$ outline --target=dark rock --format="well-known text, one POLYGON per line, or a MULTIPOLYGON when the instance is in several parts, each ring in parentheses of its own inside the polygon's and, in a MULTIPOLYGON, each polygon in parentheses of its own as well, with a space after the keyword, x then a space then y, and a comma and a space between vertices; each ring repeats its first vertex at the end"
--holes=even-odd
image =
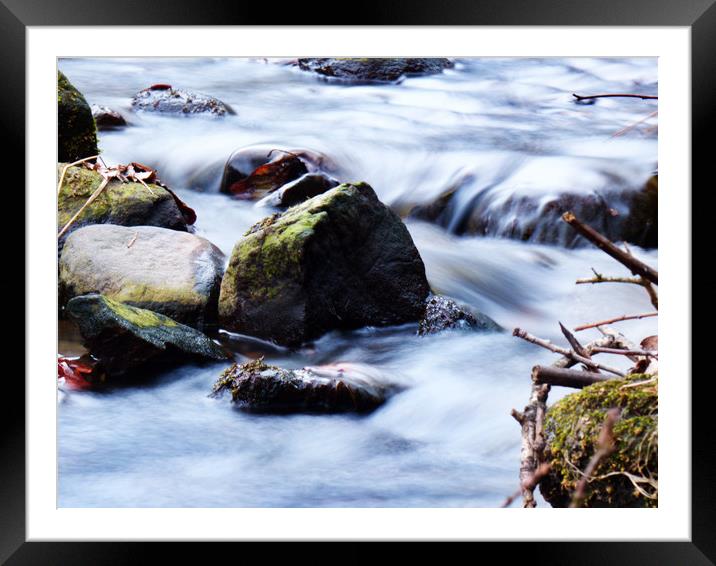
POLYGON ((284 185, 300 177, 308 172, 304 163, 297 157, 293 155, 282 155, 277 159, 269 162, 257 168, 245 178, 234 182, 226 188, 226 192, 237 198, 245 200, 257 200, 275 191, 284 185))
POLYGON ((98 292, 113 300, 158 312, 185 324, 199 328, 210 327, 216 323, 218 296, 225 258, 221 251, 205 239, 188 233, 147 226, 127 227, 105 224, 97 224, 78 229, 67 238, 59 261, 59 297, 61 306, 75 296, 98 292))
MULTIPOLYGON (((497 191, 487 190, 477 194, 470 202, 456 204, 458 191, 452 189, 445 192, 431 202, 413 207, 407 216, 433 222, 450 230, 456 234, 494 236, 548 244, 559 244, 569 248, 591 245, 561 219, 564 212, 571 211, 581 220, 613 241, 622 241, 627 216, 635 194, 633 190, 623 189, 584 193, 561 193, 550 199, 532 195, 518 194, 505 197, 497 191)), ((636 230, 645 226, 638 219, 631 223, 636 230)))
POLYGON ((373 368, 357 364, 338 364, 293 370, 288 370, 266 364, 260 359, 240 365, 234 364, 224 372, 214 386, 213 395, 219 395, 229 390, 233 401, 246 410, 268 413, 293 413, 300 412, 313 413, 370 412, 384 403, 389 395, 400 390, 397 386, 382 381, 373 368))
POLYGON ((245 147, 233 152, 225 163, 219 191, 225 194, 232 194, 231 187, 237 183, 243 181, 258 169, 263 166, 282 159, 287 156, 293 156, 299 159, 305 168, 304 172, 300 167, 296 167, 296 176, 283 182, 289 182, 308 172, 309 173, 325 174, 333 177, 342 175, 339 168, 329 157, 319 152, 306 149, 295 149, 285 150, 262 145, 245 147))
POLYGON ((315 338, 332 329, 353 329, 368 325, 384 326, 420 320, 424 311, 424 302, 429 292, 423 263, 408 231, 397 215, 380 202, 371 187, 365 183, 341 185, 254 225, 235 246, 221 288, 219 311, 222 327, 287 345, 296 345, 315 338))
POLYGON ((545 459, 550 465, 550 472, 540 483, 540 492, 553 507, 568 507, 582 474, 597 449, 596 445, 608 410, 614 408, 620 409, 621 413, 613 428, 615 451, 601 461, 593 474, 595 478, 589 482, 582 505, 586 507, 658 507, 656 483, 658 479, 658 381, 633 387, 636 382, 649 380, 650 376, 634 374, 622 379, 612 379, 589 386, 558 401, 547 410, 545 421, 545 459), (649 497, 638 491, 627 475, 648 480, 639 485, 649 497), (650 478, 654 483, 648 484, 650 478))
POLYGON ((98 154, 95 123, 89 106, 84 97, 69 81, 62 72, 58 72, 57 88, 58 92, 58 162, 73 162, 98 154))
MULTIPOLYGON (((112 224, 126 226, 157 226, 173 230, 186 231, 188 222, 173 193, 158 185, 148 184, 149 189, 140 183, 132 182, 124 183, 117 179, 112 179, 100 194, 83 212, 64 235, 60 243, 60 249, 68 235, 84 226, 94 224, 112 224)), ((98 172, 79 166, 74 166, 67 169, 58 196, 57 224, 60 229, 77 213, 104 180, 98 172)), ((57 168, 58 181, 66 164, 60 163, 57 168)))
POLYGON ((99 361, 106 374, 111 377, 123 374, 128 370, 160 357, 172 362, 188 358, 228 359, 228 355, 224 350, 201 332, 178 323, 170 318, 152 311, 123 304, 100 294, 89 294, 73 298, 67 305, 67 312, 78 323, 84 342, 92 356, 99 361))
POLYGON ((98 130, 109 130, 128 125, 126 121, 120 113, 105 106, 96 105, 92 105, 91 110, 96 126, 98 130))
POLYGON ((208 95, 190 92, 174 88, 169 85, 157 84, 139 92, 131 99, 132 108, 136 111, 158 112, 177 115, 204 114, 216 116, 222 116, 235 113, 228 105, 217 99, 208 95))
POLYGON ((654 175, 648 180, 643 189, 635 193, 631 201, 629 213, 624 222, 622 232, 622 239, 645 248, 658 248, 658 176, 654 175))
POLYGON ((445 69, 454 67, 453 63, 449 59, 441 58, 316 58, 298 59, 298 65, 300 69, 317 73, 324 77, 342 80, 348 82, 380 82, 395 83, 405 76, 426 75, 441 73, 445 69))
POLYGON ((499 331, 503 330, 495 321, 482 313, 472 313, 460 306, 453 300, 440 295, 433 295, 426 302, 425 314, 419 324, 418 334, 422 336, 437 333, 450 329, 468 329, 486 331, 499 331))
POLYGON ((337 180, 331 178, 319 173, 308 173, 284 185, 280 188, 269 194, 256 204, 259 206, 271 206, 279 208, 286 208, 295 205, 308 199, 323 193, 340 184, 337 180))

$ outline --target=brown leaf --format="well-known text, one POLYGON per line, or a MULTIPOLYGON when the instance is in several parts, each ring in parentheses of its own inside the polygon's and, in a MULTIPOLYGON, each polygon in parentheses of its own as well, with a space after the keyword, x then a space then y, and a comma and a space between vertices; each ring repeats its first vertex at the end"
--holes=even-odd
POLYGON ((643 350, 649 351, 658 352, 658 335, 652 335, 642 340, 640 344, 643 350))

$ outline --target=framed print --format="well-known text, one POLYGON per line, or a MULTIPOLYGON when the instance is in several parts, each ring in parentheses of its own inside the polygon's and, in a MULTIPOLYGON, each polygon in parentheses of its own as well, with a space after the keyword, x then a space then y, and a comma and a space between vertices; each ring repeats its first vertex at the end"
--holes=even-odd
POLYGON ((709 379, 693 377, 692 360, 704 358, 704 333, 691 329, 693 267, 706 263, 691 228, 708 226, 708 206, 691 206, 705 171, 705 136, 714 88, 713 39, 716 9, 706 0, 677 7, 664 2, 601 3, 457 3, 446 9, 424 4, 367 6, 358 20, 321 25, 235 14, 231 7, 91 2, 2 2, 8 170, 25 189, 26 307, 25 383, 7 377, 8 398, 26 403, 3 427, 5 455, 0 558, 14 564, 61 561, 96 563, 137 560, 148 541, 303 541, 348 543, 340 552, 357 562, 374 541, 490 541, 508 558, 554 563, 708 564, 715 560, 709 379))

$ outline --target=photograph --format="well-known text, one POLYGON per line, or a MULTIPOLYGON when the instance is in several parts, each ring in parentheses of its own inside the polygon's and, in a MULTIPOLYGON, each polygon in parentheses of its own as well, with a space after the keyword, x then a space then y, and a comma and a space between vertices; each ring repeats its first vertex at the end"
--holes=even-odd
POLYGON ((35 159, 32 166, 56 171, 57 508, 659 508, 659 252, 658 219, 660 59, 655 56, 530 56, 389 57, 61 56, 43 84, 46 98, 56 81, 57 163, 35 159))

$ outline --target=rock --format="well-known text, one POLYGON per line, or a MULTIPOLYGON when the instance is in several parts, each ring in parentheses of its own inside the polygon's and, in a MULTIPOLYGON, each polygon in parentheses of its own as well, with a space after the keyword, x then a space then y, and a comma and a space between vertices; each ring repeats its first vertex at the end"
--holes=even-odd
POLYGON ((317 73, 325 77, 352 82, 385 82, 394 83, 407 76, 436 74, 454 66, 451 60, 444 58, 309 58, 298 59, 298 65, 300 69, 317 73))
POLYGON ((236 183, 245 179, 262 166, 287 156, 296 156, 303 164, 307 171, 298 171, 294 177, 284 182, 289 182, 299 177, 307 172, 312 173, 324 173, 334 176, 339 175, 339 168, 329 157, 319 152, 307 149, 279 149, 265 145, 256 145, 240 148, 232 153, 225 164, 220 186, 220 192, 227 194, 232 194, 231 187, 236 183))
POLYGON ((61 307, 73 297, 90 293, 101 293, 113 300, 152 310, 170 317, 177 321, 200 329, 215 324, 217 315, 217 300, 225 258, 221 251, 205 239, 188 233, 148 226, 128 227, 105 224, 82 227, 69 235, 61 254, 59 268, 59 294, 61 307))
POLYGON ((571 211, 580 219, 613 241, 620 241, 634 191, 623 189, 586 193, 562 193, 549 198, 539 195, 512 194, 506 197, 498 191, 486 190, 478 194, 469 202, 458 204, 458 190, 450 189, 437 197, 434 201, 413 207, 408 216, 436 223, 459 235, 465 234, 502 237, 547 244, 559 244, 569 248, 590 245, 560 218, 564 212, 571 211))
POLYGON ((629 213, 624 222, 621 236, 624 240, 645 248, 658 248, 658 175, 654 175, 648 180, 643 189, 637 192, 631 200, 629 213))
POLYGON ((58 161, 65 162, 72 162, 98 154, 95 123, 89 106, 84 97, 69 81, 62 72, 58 72, 57 86, 58 90, 58 161))
POLYGON ((293 155, 281 155, 279 158, 258 167, 249 176, 234 182, 226 188, 226 192, 239 199, 248 200, 260 199, 293 180, 297 179, 308 172, 304 163, 297 157, 293 155))
POLYGON ((278 208, 286 208, 295 205, 308 199, 323 193, 340 184, 338 181, 325 175, 318 173, 307 173, 302 176, 284 185, 280 188, 269 194, 258 202, 256 206, 270 206, 278 208))
POLYGON ((217 99, 208 95, 180 90, 165 84, 157 84, 138 92, 131 100, 133 110, 138 111, 156 112, 176 115, 203 114, 215 116, 222 116, 235 113, 228 105, 217 99))
POLYGON ((651 376, 634 374, 622 379, 612 379, 589 386, 558 401, 548 409, 545 422, 546 447, 545 456, 551 467, 550 472, 540 483, 540 492, 553 507, 568 507, 581 475, 596 450, 596 443, 603 425, 606 413, 611 408, 621 408, 621 414, 614 427, 615 451, 600 462, 593 475, 600 478, 589 481, 583 506, 590 507, 658 507, 656 486, 645 482, 639 485, 652 499, 639 492, 623 471, 638 478, 651 478, 656 483, 658 475, 658 381, 636 386, 636 382, 649 380, 651 376))
POLYGON ((188 358, 205 358, 219 360, 227 359, 228 355, 221 347, 199 331, 178 323, 170 318, 146 309, 137 308, 113 300, 101 294, 89 294, 72 298, 67 305, 67 312, 78 324, 85 344, 93 358, 97 359, 107 376, 111 377, 124 374, 128 370, 144 364, 150 360, 172 362, 188 358))
POLYGON ((96 105, 92 105, 91 110, 96 126, 98 130, 109 130, 128 125, 126 121, 120 113, 105 106, 96 105))
MULTIPOLYGON (((112 179, 96 199, 88 206, 72 225, 60 243, 61 247, 67 235, 84 226, 94 224, 113 224, 125 226, 156 226, 179 231, 187 231, 187 224, 193 223, 194 218, 183 213, 173 193, 155 184, 148 184, 149 190, 142 184, 133 182, 123 183, 117 179, 112 179)), ((104 180, 98 172, 79 166, 67 168, 59 193, 57 219, 59 230, 71 219, 104 180)), ((57 168, 58 181, 65 164, 60 163, 57 168)))
POLYGON ((332 329, 353 329, 368 325, 385 326, 420 320, 424 310, 424 301, 429 292, 424 265, 408 231, 397 215, 380 202, 371 187, 364 183, 341 185, 279 214, 266 218, 252 227, 235 246, 221 286, 219 310, 220 322, 224 328, 287 345, 296 345, 315 338, 332 329))
POLYGON ((472 313, 466 310, 451 299, 440 295, 433 295, 426 302, 425 313, 419 324, 418 335, 423 336, 440 332, 449 329, 471 329, 485 331, 503 331, 501 327, 489 317, 481 313, 472 313))
POLYGON ((382 405, 391 394, 399 390, 397 386, 381 381, 378 373, 373 368, 359 364, 338 364, 293 370, 288 370, 265 364, 261 358, 241 365, 234 364, 224 372, 214 386, 213 394, 218 395, 230 390, 232 401, 245 410, 268 413, 290 413, 301 412, 314 413, 369 412, 382 405))

